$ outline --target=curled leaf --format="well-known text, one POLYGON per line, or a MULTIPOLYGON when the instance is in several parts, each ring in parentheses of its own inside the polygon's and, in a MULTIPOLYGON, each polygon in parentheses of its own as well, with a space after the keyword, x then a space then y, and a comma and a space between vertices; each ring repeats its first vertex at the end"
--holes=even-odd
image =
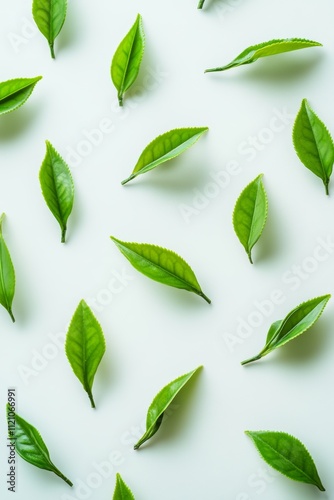
POLYGON ((54 473, 66 482, 69 486, 73 486, 72 482, 59 471, 56 466, 52 463, 48 449, 39 432, 37 429, 27 422, 17 414, 13 418, 11 414, 11 408, 7 403, 7 419, 9 431, 9 439, 15 443, 16 451, 24 460, 41 469, 45 469, 54 473))
POLYGON ((25 103, 32 93, 35 86, 38 81, 43 78, 39 76, 34 78, 18 78, 5 81, 0 83, 0 115, 8 113, 17 109, 25 103))
POLYGON ((15 292, 15 272, 11 257, 4 239, 2 232, 2 225, 5 214, 3 213, 0 218, 0 303, 8 312, 13 322, 16 322, 12 310, 12 304, 15 292))
POLYGON ((328 302, 332 295, 325 295, 310 300, 301 304, 289 313, 285 318, 272 324, 267 335, 266 343, 263 349, 258 355, 242 362, 241 364, 244 365, 260 359, 276 349, 284 345, 288 342, 294 339, 308 330, 320 317, 328 302))
POLYGON ((261 58, 275 55, 287 52, 319 46, 323 46, 321 43, 309 40, 297 38, 290 38, 286 39, 276 39, 251 46, 246 49, 242 52, 230 63, 224 66, 205 70, 205 72, 215 72, 224 71, 228 69, 246 64, 252 63, 261 58))
POLYGON ((95 408, 95 403, 93 398, 92 389, 95 375, 98 367, 105 352, 105 341, 102 329, 99 323, 85 301, 81 300, 73 316, 67 333, 65 347, 67 357, 75 374, 82 384, 89 397, 92 407, 95 408))
POLYGON ((50 48, 52 58, 55 58, 54 47, 54 42, 61 30, 65 21, 67 8, 67 0, 33 0, 33 6, 32 10, 34 19, 38 28, 47 40, 50 48))
POLYGON ((67 221, 72 210, 74 198, 74 187, 72 177, 69 168, 65 162, 49 141, 46 141, 46 155, 44 159, 39 173, 39 177, 43 195, 46 202, 50 210, 58 222, 61 228, 61 242, 65 242, 67 226, 67 221))
POLYGON ((122 182, 123 185, 130 181, 139 175, 148 172, 161 164, 178 156, 192 146, 208 128, 206 127, 199 128, 184 128, 174 129, 163 134, 154 139, 144 150, 140 156, 130 176, 122 182))
POLYGON ((146 425, 146 431, 142 437, 133 448, 138 449, 142 444, 148 440, 157 432, 161 425, 165 412, 177 395, 189 381, 193 376, 197 372, 203 367, 201 366, 194 370, 174 380, 164 387, 154 398, 147 412, 146 425))
POLYGON ((138 271, 151 279, 166 285, 192 292, 200 296, 209 303, 211 303, 210 299, 203 293, 194 273, 188 264, 178 255, 173 251, 154 245, 142 243, 131 243, 121 241, 111 236, 111 238, 121 252, 138 271))
POLYGON ((272 467, 284 475, 293 480, 314 485, 321 491, 325 491, 314 462, 310 454, 304 445, 296 438, 284 432, 264 431, 246 431, 246 433, 253 441, 263 459, 272 467))
POLYGON ((144 52, 145 44, 145 40, 141 16, 138 14, 136 21, 118 47, 113 57, 111 65, 111 78, 118 92, 119 105, 122 106, 125 92, 132 86, 138 76, 144 52))
POLYGON ((234 229, 241 243, 244 247, 251 263, 253 263, 251 253, 252 249, 262 234, 267 219, 268 209, 268 205, 266 193, 262 182, 263 174, 261 174, 243 190, 236 203, 233 214, 233 221, 234 229))
POLYGON ((333 168, 334 160, 334 145, 333 140, 328 130, 323 122, 318 117, 312 109, 306 99, 303 100, 295 122, 293 130, 293 141, 296 152, 302 163, 317 176, 321 178, 325 186, 326 194, 329 194, 328 187, 333 168))

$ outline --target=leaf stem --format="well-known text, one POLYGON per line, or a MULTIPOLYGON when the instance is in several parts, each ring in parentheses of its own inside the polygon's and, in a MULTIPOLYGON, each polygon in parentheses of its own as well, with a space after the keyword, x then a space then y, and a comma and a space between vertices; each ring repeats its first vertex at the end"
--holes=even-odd
POLYGON ((202 9, 202 8, 204 4, 205 0, 200 0, 198 4, 198 9, 202 9))
POLYGON ((52 58, 55 59, 54 44, 53 42, 49 44, 51 55, 52 58))
POLYGON ((325 181, 327 182, 324 182, 325 186, 326 195, 329 195, 329 181, 325 181))
POLYGON ((257 355, 242 362, 241 361, 241 365, 245 365, 258 360, 262 358, 262 354, 261 353, 257 355))
POLYGON ((96 408, 94 400, 93 395, 90 389, 87 389, 87 393, 89 397, 91 403, 91 407, 95 409, 96 408))
POLYGON ((118 94, 118 98, 119 106, 122 107, 123 105, 123 94, 118 94))
POLYGON ((124 185, 136 177, 136 175, 132 174, 128 177, 128 178, 122 181, 121 184, 124 185))
POLYGON ((65 476, 55 467, 54 466, 53 472, 59 477, 65 481, 68 485, 72 487, 73 485, 73 483, 65 476))
POLYGON ((147 441, 147 438, 143 436, 134 446, 134 450, 138 450, 143 443, 147 441))
POLYGON ((199 295, 201 297, 209 304, 211 304, 211 299, 206 296, 203 292, 200 292, 199 295))
POLYGON ((11 307, 10 309, 9 307, 8 312, 13 322, 14 324, 15 322, 15 318, 14 316, 11 307))
POLYGON ((249 252, 247 252, 248 257, 251 264, 253 264, 252 256, 251 255, 251 251, 249 252))
POLYGON ((65 243, 66 235, 66 233, 67 227, 63 227, 65 228, 62 228, 61 237, 61 243, 65 243))

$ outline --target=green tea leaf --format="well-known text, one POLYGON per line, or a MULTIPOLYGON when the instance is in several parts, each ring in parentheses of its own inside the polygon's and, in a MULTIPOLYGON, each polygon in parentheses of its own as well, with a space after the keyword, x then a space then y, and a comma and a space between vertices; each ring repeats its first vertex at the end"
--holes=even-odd
POLYGON ((32 6, 33 17, 40 32, 44 35, 48 42, 50 49, 52 58, 55 58, 54 47, 54 42, 61 30, 65 21, 67 8, 67 0, 33 0, 33 8, 32 6))
POLYGON ((284 432, 262 431, 254 432, 253 430, 244 432, 251 438, 263 459, 272 467, 284 475, 293 480, 314 485, 321 491, 326 491, 318 474, 316 467, 312 458, 305 446, 296 438, 284 432))
POLYGON ((118 47, 113 57, 111 65, 111 78, 118 92, 119 105, 123 106, 123 98, 126 91, 130 88, 137 78, 140 68, 144 52, 145 44, 145 40, 141 16, 138 14, 136 21, 118 47))
POLYGON ((202 127, 200 128, 186 128, 174 129, 163 134, 154 139, 144 150, 140 156, 130 176, 121 183, 123 185, 135 178, 138 175, 148 172, 161 164, 170 160, 178 156, 192 146, 209 127, 202 127))
MULTIPOLYGON (((52 462, 50 458, 49 452, 38 430, 22 418, 17 414, 15 414, 15 426, 14 437, 10 430, 8 438, 14 442, 15 442, 16 451, 24 460, 41 469, 45 469, 54 473, 66 482, 68 485, 73 486, 72 482, 60 472, 52 462)), ((8 426, 13 427, 13 422, 14 418, 11 417, 10 411, 11 409, 7 403, 7 416, 8 426)))
POLYGON ((67 357, 75 374, 82 384, 89 397, 92 407, 95 408, 95 405, 92 393, 92 388, 95 375, 98 367, 105 352, 106 347, 103 332, 101 327, 91 310, 83 299, 81 300, 72 318, 67 334, 65 348, 67 357))
POLYGON ((334 144, 331 136, 324 123, 318 117, 311 108, 307 100, 305 98, 302 103, 294 125, 293 134, 293 141, 296 152, 299 158, 304 165, 316 175, 321 178, 325 186, 326 194, 329 194, 328 187, 333 168, 334 160, 334 144))
POLYGON ((230 63, 224 66, 205 70, 205 72, 214 72, 223 71, 235 67, 254 62, 260 58, 297 50, 319 46, 323 45, 317 42, 298 38, 289 38, 287 39, 276 39, 249 47, 242 52, 230 63))
POLYGON ((6 244, 3 237, 2 230, 2 225, 5 214, 3 213, 0 218, 0 303, 8 312, 13 322, 16 322, 12 312, 12 304, 15 292, 15 273, 11 257, 6 244))
POLYGON ((194 273, 188 264, 178 255, 174 252, 158 246, 149 244, 123 242, 111 236, 111 238, 123 255, 127 258, 134 268, 146 276, 160 283, 177 288, 186 290, 194 293, 202 297, 209 303, 211 303, 210 299, 203 293, 194 273))
POLYGON ((50 210, 58 222, 61 228, 61 242, 65 242, 68 218, 72 210, 74 198, 74 187, 72 177, 69 168, 65 162, 54 148, 49 141, 46 141, 46 155, 44 159, 40 170, 39 177, 43 195, 46 202, 50 210))
POLYGON ((161 425, 165 411, 175 398, 182 388, 186 385, 196 372, 200 370, 202 366, 174 380, 164 387, 154 398, 147 412, 146 425, 146 431, 142 437, 133 448, 138 449, 142 444, 148 440, 157 432, 161 425))
POLYGON ((307 331, 320 317, 328 302, 332 295, 325 295, 310 300, 303 303, 298 306, 287 315, 284 320, 278 321, 272 324, 267 335, 266 343, 263 349, 258 355, 243 362, 240 364, 244 365, 257 360, 261 358, 307 331))
POLYGON ((253 263, 251 253, 252 249, 262 234, 267 219, 268 209, 268 205, 266 193, 262 181, 263 174, 261 174, 243 190, 236 203, 233 214, 233 221, 234 229, 241 243, 244 247, 251 263, 253 263))
POLYGON ((113 500, 135 500, 134 496, 129 488, 125 483, 119 473, 117 473, 116 476, 116 484, 113 497, 113 500))
POLYGON ((25 103, 32 93, 35 86, 38 81, 42 79, 42 75, 34 78, 18 78, 5 81, 0 83, 0 115, 8 113, 17 109, 25 103))

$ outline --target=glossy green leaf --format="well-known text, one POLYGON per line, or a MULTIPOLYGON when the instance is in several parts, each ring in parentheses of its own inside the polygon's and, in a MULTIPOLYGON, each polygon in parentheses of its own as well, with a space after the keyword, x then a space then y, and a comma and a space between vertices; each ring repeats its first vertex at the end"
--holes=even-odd
POLYGON ((111 78, 118 92, 119 105, 123 106, 123 98, 126 91, 130 88, 137 78, 140 68, 144 52, 145 44, 145 40, 141 16, 138 14, 136 21, 118 47, 113 57, 111 65, 111 78))
POLYGON ((49 141, 46 141, 46 155, 44 159, 40 170, 39 177, 43 195, 46 202, 50 210, 60 225, 61 231, 61 242, 65 242, 67 226, 67 222, 72 210, 74 198, 74 187, 72 177, 69 168, 65 162, 54 148, 49 141))
POLYGON ((241 363, 244 365, 260 359, 261 358, 307 331, 320 317, 328 302, 332 295, 325 295, 310 300, 303 303, 298 306, 293 310, 283 319, 272 324, 267 335, 266 343, 260 354, 241 363))
POLYGON ((319 46, 322 46, 322 44, 314 41, 297 38, 289 38, 287 39, 276 39, 249 47, 242 52, 231 62, 225 66, 208 69, 204 72, 214 72, 223 71, 228 69, 246 64, 252 63, 261 58, 275 55, 287 52, 319 46))
POLYGON ((116 484, 113 497, 113 500, 135 500, 134 496, 129 488, 125 483, 119 473, 117 473, 116 476, 116 484))
POLYGON ((318 474, 316 467, 312 458, 305 446, 296 438, 284 432, 264 431, 246 431, 246 433, 253 441, 263 459, 272 467, 284 475, 293 480, 314 485, 321 491, 326 491, 318 474))
POLYGON ((206 127, 202 127, 200 128, 186 128, 174 129, 159 136, 152 141, 144 150, 140 156, 130 176, 122 182, 123 185, 130 181, 139 175, 148 172, 161 164, 170 160, 178 156, 192 146, 208 128, 206 127))
POLYGON ((243 190, 236 203, 233 214, 233 221, 234 229, 241 243, 244 247, 251 263, 253 263, 251 253, 252 249, 262 234, 267 219, 268 209, 268 204, 266 195, 262 180, 263 174, 261 174, 243 190))
MULTIPOLYGON (((52 462, 46 445, 37 429, 27 422, 17 414, 15 414, 15 424, 14 439, 10 432, 9 439, 14 441, 15 443, 17 453, 26 461, 39 468, 53 472, 67 483, 68 485, 73 486, 72 482, 60 472, 52 462)), ((7 415, 8 425, 11 423, 10 427, 12 428, 12 419, 9 413, 10 407, 7 403, 7 415)))
POLYGON ((35 86, 38 81, 43 78, 39 76, 34 78, 18 78, 5 81, 0 83, 0 115, 8 113, 17 109, 25 103, 32 93, 35 86))
POLYGON ((302 163, 317 176, 321 178, 325 186, 326 194, 329 193, 328 187, 333 168, 334 160, 334 144, 331 136, 324 123, 318 117, 311 108, 307 100, 305 98, 302 103, 294 125, 293 134, 293 141, 296 152, 302 163))
POLYGON ((157 432, 161 425, 163 418, 165 412, 177 395, 189 381, 193 376, 197 372, 203 367, 201 366, 184 375, 179 377, 164 387, 154 398, 147 412, 146 425, 146 431, 134 447, 134 449, 137 449, 157 432))
POLYGON ((210 299, 203 293, 194 273, 188 264, 178 255, 173 251, 154 245, 142 243, 131 243, 121 241, 111 236, 111 238, 123 255, 127 258, 134 268, 146 276, 160 283, 177 288, 186 290, 194 293, 200 296, 209 303, 211 303, 210 299))
POLYGON ((12 312, 12 304, 15 292, 15 273, 11 257, 6 244, 3 237, 2 230, 2 225, 5 214, 3 213, 0 218, 0 303, 8 312, 13 322, 16 322, 12 312))
POLYGON ((50 49, 52 58, 55 58, 54 47, 54 43, 62 28, 65 21, 67 8, 67 0, 33 0, 33 5, 32 10, 34 19, 40 32, 44 35, 48 42, 50 49))
POLYGON ((95 375, 98 367, 104 354, 106 349, 104 335, 101 327, 91 310, 83 299, 81 300, 73 316, 67 333, 65 347, 67 357, 75 374, 82 384, 89 397, 92 407, 95 408, 95 404, 92 393, 92 388, 95 375))

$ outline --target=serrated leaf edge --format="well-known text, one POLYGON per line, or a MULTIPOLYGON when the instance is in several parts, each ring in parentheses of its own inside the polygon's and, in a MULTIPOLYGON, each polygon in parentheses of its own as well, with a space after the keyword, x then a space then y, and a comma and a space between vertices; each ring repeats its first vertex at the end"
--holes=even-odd
MULTIPOLYGON (((20 104, 19 104, 14 108, 7 111, 0 112, 0 116, 3 115, 10 113, 18 109, 22 106, 24 105, 31 95, 37 83, 44 77, 40 76, 37 76, 39 77, 34 77, 31 79, 36 79, 36 81, 26 85, 26 86, 22 87, 16 91, 9 94, 5 97, 7 98, 20 91, 30 86, 32 87, 30 93, 24 101, 20 104)), ((8 83, 14 81, 20 80, 24 80, 26 78, 19 77, 21 78, 15 78, 11 79, 1 82, 0 83, 8 83)))
POLYGON ((71 367, 72 371, 75 376, 79 381, 88 395, 91 402, 93 408, 95 408, 95 403, 93 397, 92 391, 94 379, 103 356, 106 351, 106 342, 104 334, 102 327, 100 323, 91 309, 84 299, 81 299, 73 314, 69 325, 67 331, 65 341, 65 351, 66 357, 71 367), (71 360, 69 358, 67 343, 67 339, 68 333, 73 323, 74 318, 79 308, 83 305, 81 304, 85 304, 95 319, 101 330, 102 334, 104 351, 99 363, 96 368, 96 372, 95 372, 91 388, 86 388, 84 384, 78 377, 73 369, 71 360))
MULTIPOLYGON (((198 367, 191 371, 179 376, 168 383, 155 395, 151 403, 148 408, 147 412, 147 416, 150 409, 155 401, 166 388, 172 384, 177 382, 182 378, 188 376, 188 378, 184 382, 165 406, 164 408, 157 416, 154 423, 148 427, 142 437, 139 441, 140 442, 145 435, 149 433, 154 426, 156 422, 164 413, 176 397, 185 386, 195 374, 202 369, 203 369, 203 365, 198 366, 198 367)), ((135 447, 136 450, 136 444, 135 447)))
MULTIPOLYGON (((264 193, 265 203, 265 216, 263 224, 259 236, 251 248, 250 247, 248 251, 244 246, 246 252, 248 255, 251 263, 252 263, 251 252, 257 242, 260 238, 262 234, 267 221, 268 215, 268 199, 267 194, 262 181, 264 174, 259 174, 256 178, 247 185, 244 188, 237 199, 234 206, 232 218, 233 222, 233 226, 234 224, 234 220, 236 208, 237 205, 239 200, 243 194, 246 189, 258 179, 260 179, 260 187, 261 185, 264 193)), ((234 230, 238 238, 239 240, 239 238, 234 227, 234 230)))
POLYGON ((198 132, 189 138, 178 146, 179 147, 189 141, 197 135, 198 135, 194 142, 185 147, 184 151, 177 153, 169 158, 165 160, 161 161, 161 164, 165 163, 179 156, 186 151, 197 142, 204 133, 209 130, 209 127, 180 127, 178 128, 172 129, 159 135, 152 140, 142 151, 139 157, 135 166, 134 167, 130 176, 122 182, 122 185, 126 184, 129 181, 133 179, 139 175, 143 174, 150 170, 144 170, 150 165, 158 160, 152 161, 141 169, 137 171, 135 171, 140 159, 145 152, 145 151, 149 149, 155 141, 162 138, 166 135, 172 132, 178 132, 188 130, 197 130, 198 132))
MULTIPOLYGON (((283 346, 287 343, 297 338, 308 330, 319 320, 323 313, 331 297, 331 294, 326 294, 326 295, 315 297, 309 300, 305 301, 301 303, 292 310, 287 315, 282 321, 282 323, 278 331, 282 329, 282 328, 291 316, 293 314, 301 307, 309 302, 314 300, 321 299, 325 302, 319 314, 315 320, 308 326, 303 330, 296 336, 291 339, 289 339, 282 343, 278 346, 277 347, 273 346, 273 349, 271 349, 265 352, 268 354, 278 347, 278 348, 283 346)), ((317 305, 320 305, 321 301, 320 303, 317 305)))
MULTIPOLYGON (((253 437, 252 434, 270 433, 284 436, 288 436, 293 439, 297 441, 303 448, 306 453, 310 459, 316 471, 320 481, 320 484, 324 489, 320 491, 326 491, 322 484, 320 477, 318 473, 316 465, 312 456, 307 448, 303 442, 294 436, 289 433, 281 431, 266 431, 262 430, 258 431, 253 431, 245 430, 245 434, 251 438, 254 444, 256 449, 263 460, 275 470, 276 470, 281 474, 291 480, 298 482, 302 482, 288 476, 283 472, 272 466, 264 457, 257 446, 253 437)), ((306 473, 297 467, 291 462, 282 455, 283 458, 294 465, 294 467, 302 472, 306 477, 310 477, 306 473)), ((313 482, 307 483, 303 484, 309 484, 317 486, 320 489, 318 485, 313 482)), ((275 449, 270 446, 274 451, 280 455, 275 449)), ((268 447, 269 445, 265 441, 264 442, 268 447)))
MULTIPOLYGON (((312 126, 310 122, 307 108, 309 108, 315 117, 317 118, 328 134, 332 143, 334 150, 334 143, 332 135, 326 125, 323 121, 313 109, 306 98, 304 98, 301 104, 296 117, 293 127, 293 133, 292 133, 294 149, 299 159, 304 166, 308 168, 300 157, 296 147, 295 134, 297 118, 298 118, 303 108, 303 105, 305 105, 305 109, 307 114, 315 145, 316 143, 319 158, 322 166, 323 167, 322 159, 321 159, 318 148, 317 143, 315 139, 312 126)), ((328 184, 327 182, 327 174, 325 171, 325 179, 321 178, 326 188, 327 193, 328 185, 330 179, 330 175, 328 178, 328 184)), ((315 176, 314 172, 312 172, 315 176)))
POLYGON ((152 264, 165 272, 171 276, 178 279, 184 283, 189 287, 191 287, 196 294, 202 296, 206 300, 212 302, 205 295, 202 290, 200 285, 194 272, 190 265, 178 254, 174 251, 158 245, 148 243, 128 242, 122 241, 110 235, 111 240, 118 246, 118 242, 121 246, 124 245, 147 245, 153 248, 153 249, 157 249, 169 252, 179 258, 182 262, 184 264, 190 269, 194 276, 196 280, 198 285, 198 289, 195 288, 190 284, 175 274, 170 273, 169 271, 157 264, 149 260, 131 249, 127 249, 135 253, 144 259, 151 264, 152 264))

